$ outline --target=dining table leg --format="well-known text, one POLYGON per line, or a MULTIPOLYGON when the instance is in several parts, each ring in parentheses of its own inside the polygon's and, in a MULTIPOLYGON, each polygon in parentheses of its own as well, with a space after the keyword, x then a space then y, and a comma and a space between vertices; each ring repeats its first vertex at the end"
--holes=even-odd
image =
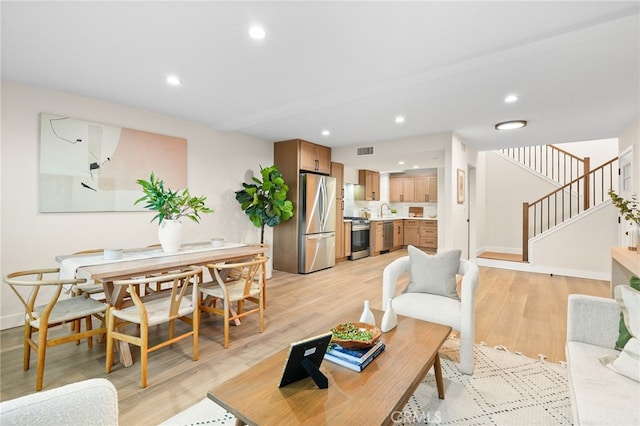
MULTIPOLYGON (((112 282, 104 282, 103 285, 105 293, 105 297, 110 306, 121 307, 123 302, 125 293, 124 286, 114 286, 112 282)), ((120 363, 125 367, 129 367, 133 365, 133 361, 130 348, 128 343, 121 340, 115 339, 115 346, 118 353, 120 363)))

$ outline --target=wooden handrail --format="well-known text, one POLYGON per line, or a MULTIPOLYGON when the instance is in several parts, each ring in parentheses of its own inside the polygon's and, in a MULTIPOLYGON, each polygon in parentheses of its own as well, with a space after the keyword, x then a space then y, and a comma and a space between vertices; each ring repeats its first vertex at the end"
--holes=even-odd
POLYGON ((554 181, 561 185, 565 184, 569 181, 589 173, 589 157, 581 158, 553 145, 536 145, 538 146, 518 147, 498 150, 513 160, 554 181))
MULTIPOLYGON (((615 157, 581 176, 577 177, 559 188, 532 202, 523 202, 523 260, 528 262, 528 243, 529 239, 560 224, 585 211, 600 204, 609 198, 608 192, 612 187, 614 176, 614 164, 619 158, 615 157), (600 178, 598 183, 596 177, 600 178)), ((586 158, 585 167, 589 168, 590 159, 586 158)))

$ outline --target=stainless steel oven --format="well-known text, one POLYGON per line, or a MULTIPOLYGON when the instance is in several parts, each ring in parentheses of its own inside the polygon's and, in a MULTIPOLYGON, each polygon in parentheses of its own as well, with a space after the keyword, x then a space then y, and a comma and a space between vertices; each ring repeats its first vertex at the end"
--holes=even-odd
POLYGON ((351 254, 348 258, 351 260, 357 260, 369 256, 370 221, 368 219, 357 217, 347 217, 352 221, 351 232, 351 254))

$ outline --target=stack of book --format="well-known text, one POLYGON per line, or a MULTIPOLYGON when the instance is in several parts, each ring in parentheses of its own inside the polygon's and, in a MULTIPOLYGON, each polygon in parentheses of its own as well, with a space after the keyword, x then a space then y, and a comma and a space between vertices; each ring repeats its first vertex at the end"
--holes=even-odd
POLYGON ((360 372, 376 357, 385 349, 385 344, 380 340, 370 348, 355 350, 346 349, 334 343, 330 344, 325 355, 325 359, 333 363, 340 365, 358 372, 360 372))

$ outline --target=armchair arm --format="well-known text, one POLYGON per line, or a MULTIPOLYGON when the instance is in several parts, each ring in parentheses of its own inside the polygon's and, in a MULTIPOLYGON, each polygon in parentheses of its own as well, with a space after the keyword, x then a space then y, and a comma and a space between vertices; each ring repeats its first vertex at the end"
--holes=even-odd
POLYGON ((614 348, 618 335, 618 330, 620 318, 620 310, 617 303, 614 299, 578 294, 570 294, 568 300, 567 331, 567 341, 576 341, 610 348, 614 348))
POLYGON ((384 268, 383 275, 382 307, 382 310, 386 310, 388 300, 393 299, 396 293, 396 285, 399 278, 405 273, 410 271, 410 259, 408 255, 395 260, 384 268))
POLYGON ((479 283, 479 269, 475 263, 465 260, 461 260, 458 274, 462 275, 461 290, 461 302, 462 318, 474 318, 475 296, 476 290, 479 283))

